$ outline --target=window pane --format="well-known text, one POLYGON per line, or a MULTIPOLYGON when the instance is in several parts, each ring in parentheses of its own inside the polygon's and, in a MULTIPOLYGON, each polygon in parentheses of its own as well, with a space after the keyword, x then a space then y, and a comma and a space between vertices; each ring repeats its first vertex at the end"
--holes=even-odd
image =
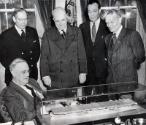
POLYGON ((34 0, 23 0, 23 7, 26 8, 34 8, 34 0))
POLYGON ((35 19, 36 21, 35 14, 34 12, 28 12, 28 25, 35 28, 36 24, 36 22, 35 19))
POLYGON ((1 30, 3 31, 7 29, 7 26, 5 13, 0 13, 1 17, 0 15, 1 19, 0 17, 1 21, 1 30))
MULTIPOLYGON (((32 9, 34 9, 34 0, 0 0, 0 10, 1 8, 0 15, 0 33, 8 28, 10 28, 13 24, 12 18, 13 8, 18 8, 23 7, 27 9, 27 8, 32 9), (4 12, 3 8, 4 9, 11 9, 7 12, 4 12)), ((28 12, 28 25, 34 27, 35 27, 35 12, 28 12)))

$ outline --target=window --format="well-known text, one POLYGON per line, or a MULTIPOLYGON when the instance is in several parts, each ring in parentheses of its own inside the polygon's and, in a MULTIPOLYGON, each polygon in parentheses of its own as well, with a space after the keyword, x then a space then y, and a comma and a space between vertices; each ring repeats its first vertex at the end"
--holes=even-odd
POLYGON ((12 14, 14 10, 14 8, 25 8, 27 10, 28 14, 28 25, 33 26, 31 27, 35 27, 36 21, 35 16, 34 5, 34 1, 32 0, 0 0, 0 33, 5 30, 9 28, 13 25, 12 16, 12 14))
POLYGON ((101 4, 102 8, 102 10, 114 8, 118 8, 117 7, 123 12, 125 19, 124 17, 123 23, 125 27, 133 29, 136 29, 136 22, 137 10, 136 1, 134 0, 99 0, 101 4))

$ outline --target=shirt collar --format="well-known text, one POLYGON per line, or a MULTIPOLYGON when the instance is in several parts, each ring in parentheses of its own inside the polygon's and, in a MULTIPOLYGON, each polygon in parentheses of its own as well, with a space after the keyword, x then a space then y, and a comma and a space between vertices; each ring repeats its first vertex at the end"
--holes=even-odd
POLYGON ((116 33, 115 32, 117 39, 123 27, 122 24, 116 33))
MULTIPOLYGON (((100 22, 100 18, 95 21, 95 25, 99 25, 100 22)), ((93 25, 94 22, 90 21, 90 25, 93 25)))
MULTIPOLYGON (((99 24, 101 19, 100 18, 95 21, 96 31, 98 30, 99 24)), ((90 22, 90 24, 91 30, 94 22, 90 22)))
MULTIPOLYGON (((15 28, 20 35, 21 35, 22 32, 22 29, 21 29, 16 25, 15 24, 15 28)), ((25 31, 25 29, 23 29, 24 33, 25 31)))
POLYGON ((31 90, 27 89, 25 86, 21 85, 20 86, 24 91, 25 89, 25 93, 26 92, 32 96, 33 98, 32 92, 31 94, 31 90))
POLYGON ((63 31, 66 33, 67 29, 63 29, 63 30, 59 30, 59 33, 62 34, 63 34, 63 31))

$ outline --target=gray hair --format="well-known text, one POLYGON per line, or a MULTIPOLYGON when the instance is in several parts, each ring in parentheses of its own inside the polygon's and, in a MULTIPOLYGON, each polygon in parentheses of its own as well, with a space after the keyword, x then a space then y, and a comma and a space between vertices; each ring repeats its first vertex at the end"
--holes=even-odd
POLYGON ((122 17, 122 11, 121 13, 120 9, 111 9, 104 11, 104 12, 102 16, 103 19, 105 19, 107 15, 111 15, 115 14, 120 17, 122 17))
POLYGON ((52 12, 52 16, 54 17, 54 15, 60 11, 64 13, 66 16, 66 12, 64 8, 60 7, 56 7, 52 12))
POLYGON ((9 70, 11 71, 15 68, 17 64, 24 62, 27 63, 24 59, 21 58, 17 58, 15 59, 11 62, 9 66, 9 70))
POLYGON ((16 8, 13 13, 13 16, 16 17, 16 15, 20 12, 26 12, 27 15, 27 11, 23 8, 16 8))

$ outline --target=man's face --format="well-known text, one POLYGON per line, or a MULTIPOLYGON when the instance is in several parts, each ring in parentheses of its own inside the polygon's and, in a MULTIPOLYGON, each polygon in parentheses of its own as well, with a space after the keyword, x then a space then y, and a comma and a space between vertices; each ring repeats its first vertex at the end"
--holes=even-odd
POLYGON ((100 16, 100 9, 98 8, 98 4, 96 3, 92 3, 94 4, 89 4, 88 7, 88 14, 90 21, 95 22, 100 16))
POLYGON ((112 14, 110 14, 105 17, 105 19, 107 26, 111 32, 116 33, 119 28, 120 28, 121 24, 121 17, 120 17, 114 13, 112 14))
POLYGON ((16 81, 14 82, 18 82, 16 84, 20 85, 24 85, 28 83, 29 79, 29 67, 27 63, 25 62, 20 62, 22 63, 18 63, 14 68, 12 71, 12 75, 14 80, 16 81))
POLYGON ((15 23, 15 25, 21 29, 25 29, 25 28, 27 24, 27 15, 25 11, 22 11, 18 12, 15 16, 14 18, 13 16, 13 20, 15 23))
POLYGON ((58 13, 55 13, 53 18, 56 26, 58 30, 63 30, 67 28, 67 19, 65 13, 61 11, 58 11, 58 13))

